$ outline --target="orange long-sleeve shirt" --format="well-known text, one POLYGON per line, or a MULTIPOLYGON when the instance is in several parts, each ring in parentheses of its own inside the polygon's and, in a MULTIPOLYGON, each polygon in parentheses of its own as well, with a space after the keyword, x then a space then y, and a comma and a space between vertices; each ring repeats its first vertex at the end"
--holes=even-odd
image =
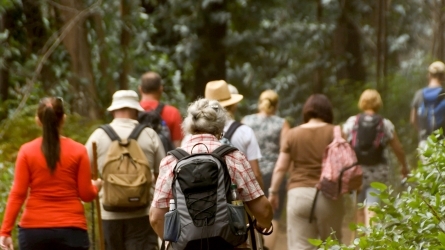
POLYGON ((60 140, 61 148, 60 160, 52 175, 47 165, 44 156, 41 150, 42 138, 38 138, 25 144, 20 148, 16 162, 14 180, 7 204, 4 218, 0 232, 0 236, 10 236, 21 207, 26 199, 26 205, 19 224, 21 228, 49 228, 72 227, 87 229, 86 220, 83 207, 81 200, 87 202, 92 201, 97 195, 97 189, 91 183, 91 176, 89 160, 86 149, 83 145, 63 136, 60 140))

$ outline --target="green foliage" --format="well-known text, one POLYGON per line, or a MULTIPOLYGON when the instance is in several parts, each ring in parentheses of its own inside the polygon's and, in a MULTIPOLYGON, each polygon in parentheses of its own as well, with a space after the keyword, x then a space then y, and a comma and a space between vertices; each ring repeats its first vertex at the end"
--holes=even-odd
POLYGON ((339 244, 335 241, 329 240, 323 243, 313 242, 322 249, 395 249, 445 249, 445 224, 443 200, 445 200, 445 141, 440 139, 442 135, 442 131, 437 131, 428 138, 427 146, 422 153, 424 163, 419 165, 417 169, 413 171, 409 180, 409 184, 402 193, 396 194, 392 188, 380 183, 373 183, 372 186, 382 192, 378 195, 382 203, 378 206, 372 207, 371 210, 375 212, 377 216, 372 219, 372 226, 368 228, 361 226, 357 226, 357 232, 361 236, 355 239, 352 245, 348 246, 339 244))

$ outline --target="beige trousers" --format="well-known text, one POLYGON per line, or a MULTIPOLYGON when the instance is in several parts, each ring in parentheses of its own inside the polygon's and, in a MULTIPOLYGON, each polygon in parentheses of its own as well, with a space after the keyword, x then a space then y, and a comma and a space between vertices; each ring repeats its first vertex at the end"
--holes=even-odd
POLYGON ((324 240, 331 235, 332 232, 335 232, 332 237, 334 237, 341 241, 341 230, 344 213, 343 199, 341 198, 335 201, 327 198, 320 192, 317 199, 314 214, 314 218, 310 224, 309 219, 312 205, 316 192, 316 188, 301 187, 299 188, 294 188, 288 191, 287 206, 287 229, 288 249, 297 250, 312 250, 317 248, 309 243, 307 239, 319 239, 324 240))

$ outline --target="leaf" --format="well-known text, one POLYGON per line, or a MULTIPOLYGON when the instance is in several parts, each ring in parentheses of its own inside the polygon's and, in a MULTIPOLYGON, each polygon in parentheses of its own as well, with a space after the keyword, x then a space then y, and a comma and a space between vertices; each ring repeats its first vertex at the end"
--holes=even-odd
POLYGON ((323 242, 322 240, 318 239, 308 239, 308 242, 314 246, 320 246, 323 242))
POLYGON ((442 233, 442 232, 438 234, 438 238, 442 246, 445 246, 445 233, 442 233))
POLYGON ((371 185, 371 187, 377 189, 378 191, 382 191, 381 192, 386 190, 387 188, 388 187, 384 184, 379 182, 373 182, 369 185, 371 185))

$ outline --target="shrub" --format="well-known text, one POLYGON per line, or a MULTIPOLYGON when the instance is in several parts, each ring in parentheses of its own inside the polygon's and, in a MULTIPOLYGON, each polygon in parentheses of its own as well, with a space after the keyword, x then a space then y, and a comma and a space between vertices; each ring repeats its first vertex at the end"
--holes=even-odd
POLYGON ((423 162, 419 164, 418 168, 412 172, 405 190, 399 194, 395 194, 393 189, 381 183, 372 183, 373 187, 381 191, 379 196, 382 201, 380 205, 372 208, 376 215, 371 221, 372 226, 367 228, 362 225, 355 226, 357 234, 362 236, 357 237, 351 245, 339 244, 336 240, 329 238, 325 243, 318 240, 311 240, 312 244, 319 246, 319 249, 383 249, 387 250, 412 249, 445 249, 445 222, 443 216, 445 209, 443 202, 445 198, 445 140, 438 139, 442 136, 442 131, 437 131, 427 139, 427 147, 423 150, 422 155, 424 158, 423 162))

